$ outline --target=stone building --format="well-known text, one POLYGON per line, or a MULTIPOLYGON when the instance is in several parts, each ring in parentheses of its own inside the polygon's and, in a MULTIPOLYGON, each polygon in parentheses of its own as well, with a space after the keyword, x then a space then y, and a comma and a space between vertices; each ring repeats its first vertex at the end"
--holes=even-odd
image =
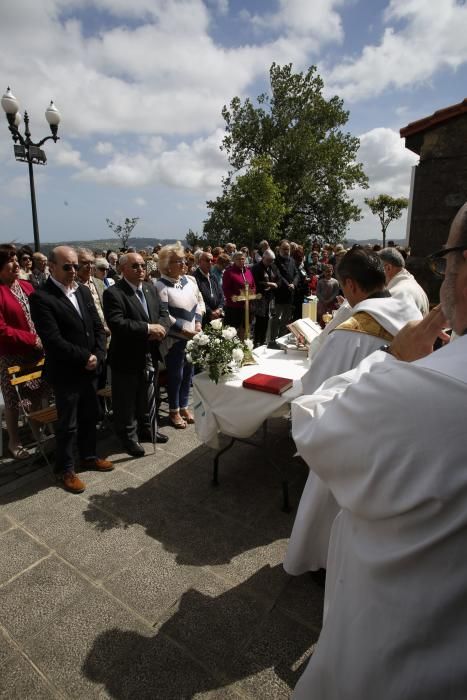
POLYGON ((409 224, 409 243, 412 251, 411 270, 429 294, 431 300, 436 301, 439 291, 439 280, 434 279, 429 270, 425 257, 440 248, 445 243, 451 222, 458 209, 467 199, 467 100, 437 111, 432 115, 411 123, 400 130, 401 137, 405 139, 406 147, 421 157, 415 170, 409 224))

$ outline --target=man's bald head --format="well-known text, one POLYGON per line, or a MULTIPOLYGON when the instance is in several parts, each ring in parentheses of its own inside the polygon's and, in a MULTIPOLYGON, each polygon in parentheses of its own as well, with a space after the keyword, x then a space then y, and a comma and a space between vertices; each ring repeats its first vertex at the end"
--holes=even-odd
POLYGON ((49 266, 52 277, 58 282, 68 288, 73 286, 75 282, 78 266, 78 259, 76 250, 69 246, 57 246, 49 253, 49 266))
POLYGON ((446 244, 447 249, 465 246, 466 250, 455 250, 446 254, 446 274, 440 292, 441 305, 444 314, 453 329, 458 335, 462 334, 467 330, 467 203, 465 203, 457 213, 451 225, 449 234, 446 244))

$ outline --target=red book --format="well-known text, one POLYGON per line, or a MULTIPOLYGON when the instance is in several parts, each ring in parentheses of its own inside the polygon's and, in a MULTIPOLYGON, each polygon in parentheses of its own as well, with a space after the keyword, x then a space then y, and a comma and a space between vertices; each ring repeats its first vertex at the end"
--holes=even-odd
POLYGON ((286 378, 266 374, 258 373, 243 381, 243 386, 248 389, 256 390, 273 394, 280 395, 289 389, 293 386, 293 380, 286 378))

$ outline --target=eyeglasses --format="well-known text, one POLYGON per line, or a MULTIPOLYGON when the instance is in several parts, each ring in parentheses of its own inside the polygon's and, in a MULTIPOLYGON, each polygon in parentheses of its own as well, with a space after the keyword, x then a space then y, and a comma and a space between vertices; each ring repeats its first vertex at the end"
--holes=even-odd
POLYGON ((93 265, 94 263, 94 261, 83 261, 79 263, 80 267, 89 267, 93 265))
POLYGON ((78 271, 79 267, 79 265, 78 264, 70 263, 66 263, 62 265, 62 270, 66 272, 69 272, 73 270, 78 271))
POLYGON ((467 250, 467 245, 462 246, 456 246, 442 249, 430 255, 428 259, 431 270, 439 277, 444 277, 446 272, 446 268, 447 262, 445 257, 448 253, 453 252, 461 252, 467 250))
POLYGON ((95 268, 101 271, 105 271, 106 272, 108 268, 104 266, 98 266, 95 268))
POLYGON ((172 259, 169 264, 172 265, 174 264, 179 265, 185 265, 186 263, 185 259, 172 259))
POLYGON ((142 269, 146 269, 146 264, 144 263, 135 263, 131 265, 131 268, 134 270, 142 269))
POLYGON ((29 255, 25 255, 21 257, 21 261, 27 261, 31 260, 31 257, 29 255))

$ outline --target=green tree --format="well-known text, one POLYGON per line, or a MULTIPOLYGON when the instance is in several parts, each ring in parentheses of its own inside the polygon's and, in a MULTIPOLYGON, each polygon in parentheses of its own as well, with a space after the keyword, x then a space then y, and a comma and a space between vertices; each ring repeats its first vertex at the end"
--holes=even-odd
POLYGON ((230 184, 225 184, 223 195, 212 201, 207 202, 208 207, 211 211, 204 225, 204 230, 208 244, 214 245, 223 245, 232 239, 238 246, 245 245, 253 249, 256 243, 266 237, 272 243, 280 237, 280 225, 286 212, 286 208, 281 189, 275 182, 271 173, 271 163, 267 158, 261 157, 254 160, 246 173, 240 176, 230 184))
POLYGON ((195 232, 190 228, 189 228, 188 232, 185 238, 186 244, 192 249, 199 245, 203 246, 205 242, 202 236, 195 232))
POLYGON ((361 212, 348 194, 355 187, 367 188, 368 184, 362 166, 356 159, 360 140, 341 130, 348 120, 348 112, 344 110, 342 101, 337 95, 327 100, 322 95, 324 84, 313 65, 304 73, 293 73, 291 63, 282 67, 273 63, 270 70, 271 95, 264 93, 257 97, 257 107, 248 98, 243 102, 237 96, 221 111, 227 127, 221 148, 227 153, 231 169, 224 183, 224 197, 228 197, 236 175, 243 169, 248 170, 259 157, 267 158, 271 165, 271 176, 283 196, 285 209, 280 225, 281 234, 302 243, 309 235, 320 236, 331 243, 342 240, 349 222, 361 219, 361 212))
POLYGON ((373 198, 365 198, 365 204, 367 204, 373 214, 379 217, 382 233, 382 239, 383 249, 386 245, 386 232, 389 225, 392 221, 399 219, 402 215, 403 210, 407 208, 409 203, 408 199, 403 197, 398 198, 394 198, 386 194, 381 194, 373 198))
POLYGON ((134 217, 132 218, 125 218, 124 223, 122 224, 116 224, 107 218, 106 221, 108 226, 121 241, 121 247, 126 250, 128 241, 134 228, 139 220, 139 217, 134 217))

